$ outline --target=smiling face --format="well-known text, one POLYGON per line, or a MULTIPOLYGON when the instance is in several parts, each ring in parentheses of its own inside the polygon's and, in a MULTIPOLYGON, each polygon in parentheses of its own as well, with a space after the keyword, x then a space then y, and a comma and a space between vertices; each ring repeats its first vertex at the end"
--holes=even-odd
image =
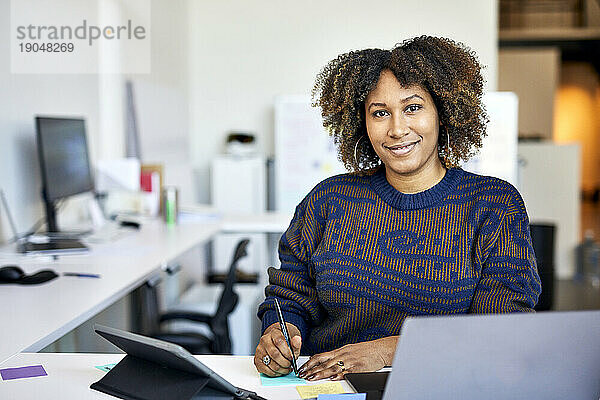
POLYGON ((390 70, 383 70, 375 89, 369 93, 365 102, 365 116, 367 133, 375 151, 385 166, 388 182, 397 189, 406 193, 425 190, 436 184, 443 176, 445 172, 438 155, 438 139, 440 123, 437 110, 429 92, 420 86, 403 87, 390 70))

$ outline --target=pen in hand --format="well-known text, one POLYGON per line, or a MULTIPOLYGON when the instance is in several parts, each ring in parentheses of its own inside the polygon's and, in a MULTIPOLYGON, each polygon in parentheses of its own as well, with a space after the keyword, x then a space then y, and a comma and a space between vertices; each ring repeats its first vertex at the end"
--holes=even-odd
POLYGON ((283 335, 290 350, 292 357, 291 361, 293 369, 295 374, 298 375, 298 370, 291 342, 283 316, 278 300, 275 297, 275 304, 277 312, 278 318, 283 335))

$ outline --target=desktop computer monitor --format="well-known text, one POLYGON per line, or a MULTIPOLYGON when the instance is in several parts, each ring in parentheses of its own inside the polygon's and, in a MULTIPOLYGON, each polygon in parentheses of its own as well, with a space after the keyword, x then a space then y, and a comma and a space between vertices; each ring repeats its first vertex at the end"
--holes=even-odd
POLYGON ((37 116, 36 121, 36 129, 37 145, 42 181, 42 196, 45 204, 48 232, 59 232, 56 217, 56 201, 74 195, 94 190, 87 146, 85 123, 84 119, 43 117, 37 116))

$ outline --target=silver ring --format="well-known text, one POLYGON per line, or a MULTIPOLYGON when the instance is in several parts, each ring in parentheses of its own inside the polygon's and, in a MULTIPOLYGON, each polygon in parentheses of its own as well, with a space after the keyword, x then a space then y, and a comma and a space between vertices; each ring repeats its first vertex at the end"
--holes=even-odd
POLYGON ((269 355, 265 355, 262 359, 263 364, 266 366, 270 365, 271 359, 269 355))
POLYGON ((340 367, 341 371, 341 372, 345 372, 346 368, 345 370, 344 362, 340 360, 338 362, 337 360, 337 365, 340 367))

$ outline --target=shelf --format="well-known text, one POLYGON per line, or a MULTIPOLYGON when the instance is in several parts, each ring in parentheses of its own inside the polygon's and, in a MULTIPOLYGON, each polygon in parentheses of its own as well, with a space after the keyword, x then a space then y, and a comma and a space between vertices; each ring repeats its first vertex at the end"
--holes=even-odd
POLYGON ((538 41, 545 42, 549 41, 554 42, 577 41, 600 40, 600 28, 595 27, 579 28, 566 28, 552 28, 518 29, 502 29, 499 33, 499 42, 503 42, 538 41))

